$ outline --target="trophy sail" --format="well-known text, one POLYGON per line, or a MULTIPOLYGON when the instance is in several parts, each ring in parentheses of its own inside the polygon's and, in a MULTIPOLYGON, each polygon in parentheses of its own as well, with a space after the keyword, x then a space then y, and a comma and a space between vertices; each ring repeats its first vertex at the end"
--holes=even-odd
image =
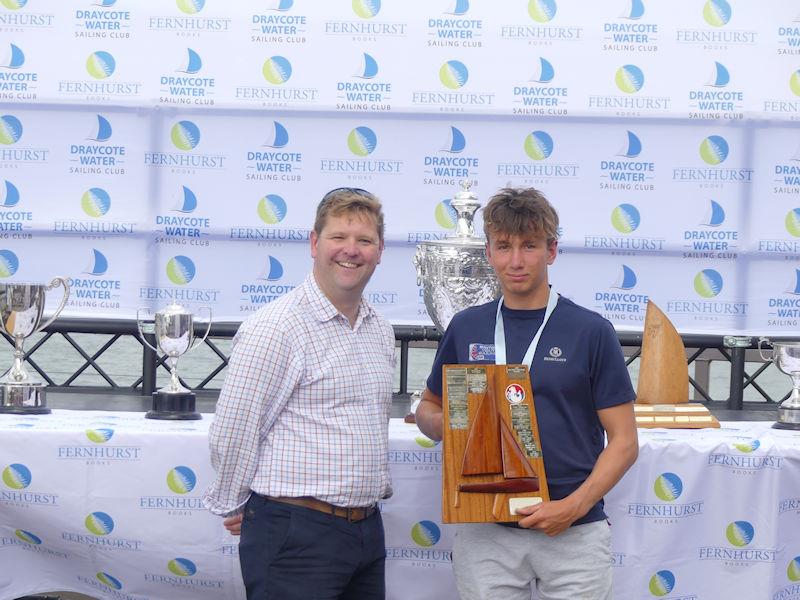
POLYGON ((681 337, 667 316, 652 301, 648 301, 642 338, 641 359, 637 389, 637 397, 634 408, 637 427, 654 428, 692 429, 697 428, 720 428, 719 422, 702 403, 690 403, 688 398, 689 380, 686 353, 681 337))

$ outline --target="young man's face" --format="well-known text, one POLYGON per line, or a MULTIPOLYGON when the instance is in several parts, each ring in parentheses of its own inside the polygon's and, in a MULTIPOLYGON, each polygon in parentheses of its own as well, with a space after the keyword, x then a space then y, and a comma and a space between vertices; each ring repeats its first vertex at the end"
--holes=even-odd
POLYGON ((312 231, 311 236, 311 254, 314 260, 313 270, 317 283, 325 294, 333 301, 358 299, 380 260, 384 245, 379 236, 377 224, 374 218, 357 213, 346 213, 338 216, 328 216, 324 226, 319 235, 312 231))
POLYGON ((490 233, 486 247, 487 257, 495 271, 502 289, 506 305, 512 308, 539 308, 545 304, 549 293, 547 267, 555 261, 557 250, 557 241, 553 240, 549 244, 544 235, 531 232, 523 235, 510 235, 506 233, 490 233))

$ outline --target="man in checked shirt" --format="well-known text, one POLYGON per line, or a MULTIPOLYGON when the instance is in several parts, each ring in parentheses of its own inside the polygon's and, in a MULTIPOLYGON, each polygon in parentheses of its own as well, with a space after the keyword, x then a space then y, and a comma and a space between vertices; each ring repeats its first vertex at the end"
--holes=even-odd
POLYGON ((380 202, 371 194, 358 188, 338 188, 325 195, 318 207, 311 239, 312 271, 300 286, 246 318, 235 336, 227 373, 210 430, 210 451, 217 477, 204 495, 205 505, 213 512, 227 517, 223 524, 235 535, 240 533, 239 557, 248 599, 381 599, 385 597, 385 550, 383 526, 376 502, 392 494, 387 462, 389 420, 395 360, 393 327, 361 296, 380 258, 384 245, 384 224, 380 202))

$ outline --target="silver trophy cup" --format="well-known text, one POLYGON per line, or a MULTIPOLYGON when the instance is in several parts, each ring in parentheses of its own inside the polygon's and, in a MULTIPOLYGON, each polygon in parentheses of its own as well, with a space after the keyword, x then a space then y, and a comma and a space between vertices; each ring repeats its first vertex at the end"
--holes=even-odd
POLYGON ((56 277, 48 284, 14 283, 0 284, 0 327, 14 342, 14 357, 12 366, 0 379, 0 413, 33 414, 45 414, 51 411, 46 406, 46 385, 36 376, 29 373, 24 366, 25 355, 23 345, 25 339, 51 324, 63 310, 69 297, 70 287, 68 280, 62 277, 56 277), (50 319, 42 320, 46 301, 46 293, 59 286, 64 286, 63 298, 50 319))
POLYGON ((480 205, 476 195, 470 191, 471 182, 461 182, 461 189, 451 201, 451 206, 457 212, 456 234, 441 240, 426 241, 419 244, 413 260, 417 270, 417 283, 422 286, 425 305, 429 316, 440 330, 444 331, 455 314, 463 309, 493 300, 500 295, 500 288, 493 269, 488 262, 485 251, 485 240, 474 235, 473 217, 480 205))
POLYGON ((794 342, 773 342, 763 336, 759 341, 759 352, 763 360, 773 362, 780 371, 790 376, 793 384, 790 396, 779 405, 777 422, 772 426, 775 428, 800 430, 800 343, 794 342), (767 355, 762 348, 763 344, 772 345, 771 354, 767 355))
POLYGON ((178 358, 196 348, 207 338, 211 324, 211 309, 207 307, 208 323, 202 338, 196 339, 194 333, 194 314, 174 303, 151 315, 149 309, 140 309, 137 313, 137 324, 142 341, 155 352, 165 354, 170 371, 170 381, 168 385, 153 393, 153 409, 144 416, 151 419, 188 420, 200 419, 201 415, 195 409, 196 395, 180 383, 177 368, 178 358), (145 332, 154 335, 157 348, 148 342, 145 332))

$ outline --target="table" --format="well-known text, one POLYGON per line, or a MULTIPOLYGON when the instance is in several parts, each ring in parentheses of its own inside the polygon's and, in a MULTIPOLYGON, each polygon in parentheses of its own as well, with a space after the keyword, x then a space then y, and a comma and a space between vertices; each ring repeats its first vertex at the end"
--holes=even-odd
MULTIPOLYGON (((146 421, 142 413, 54 410, 50 416, 0 415, 0 600, 55 590, 72 590, 103 599, 128 600, 161 599, 224 600, 245 598, 237 561, 237 540, 223 529, 220 519, 203 509, 200 498, 212 475, 206 444, 211 415, 194 422, 146 421)), ((800 597, 800 433, 769 429, 770 423, 725 422, 719 430, 640 430, 640 459, 607 498, 607 511, 612 522, 616 599, 715 599, 740 598, 751 600, 800 597)), ((389 599, 456 599, 450 564, 452 539, 457 527, 439 523, 441 452, 413 426, 394 418, 390 425, 390 460, 395 493, 382 507, 386 531, 389 599)))

